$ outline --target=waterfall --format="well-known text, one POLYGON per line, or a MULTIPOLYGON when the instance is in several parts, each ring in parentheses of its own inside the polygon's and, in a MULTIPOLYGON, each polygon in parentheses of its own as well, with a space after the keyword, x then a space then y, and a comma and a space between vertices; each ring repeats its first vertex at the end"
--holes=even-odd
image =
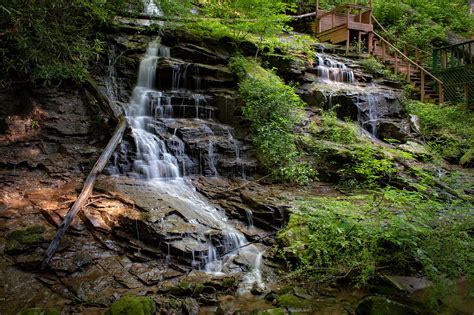
POLYGON ((149 16, 154 17, 158 17, 163 15, 163 13, 160 7, 156 4, 155 0, 144 0, 144 13, 149 16))
POLYGON ((371 93, 367 93, 361 94, 359 93, 356 95, 357 99, 355 103, 358 110, 357 114, 357 118, 359 125, 367 131, 373 138, 377 138, 378 134, 377 127, 380 115, 378 111, 379 104, 386 101, 384 96, 382 95, 371 93))
POLYGON ((339 62, 329 57, 325 56, 317 55, 318 64, 316 68, 319 77, 321 81, 326 82, 333 82, 354 83, 355 79, 353 71, 347 67, 344 63, 339 62))
POLYGON ((177 160, 173 155, 168 152, 165 142, 159 137, 153 133, 154 121, 156 116, 165 117, 164 113, 170 114, 170 104, 166 104, 166 112, 163 108, 162 101, 163 93, 154 89, 156 81, 156 66, 159 58, 169 56, 169 48, 163 46, 157 42, 152 42, 149 46, 143 59, 140 64, 137 85, 134 89, 132 97, 126 109, 126 116, 132 131, 136 149, 136 158, 133 165, 134 171, 142 177, 146 179, 161 178, 174 178, 179 177, 179 168, 177 160))
POLYGON ((368 123, 370 127, 369 133, 370 132, 371 133, 373 137, 377 138, 377 124, 378 120, 377 103, 377 99, 375 95, 373 94, 368 94, 367 96, 368 108, 368 123))
MULTIPOLYGON (((201 224, 220 236, 214 238, 203 231, 191 231, 196 235, 186 236, 193 242, 188 244, 192 268, 220 274, 225 270, 226 262, 236 255, 246 255, 254 260, 248 279, 261 283, 261 275, 256 277, 255 266, 260 264, 262 250, 254 245, 249 245, 244 235, 228 222, 228 218, 223 211, 213 206, 202 196, 198 193, 189 180, 180 176, 180 167, 183 176, 187 174, 189 158, 185 152, 186 148, 184 143, 177 135, 177 128, 170 127, 180 119, 174 117, 172 97, 183 98, 183 95, 194 100, 196 109, 196 118, 199 117, 199 110, 206 104, 206 99, 203 95, 190 93, 183 90, 186 86, 187 74, 187 66, 175 67, 172 76, 172 88, 169 92, 156 90, 156 78, 157 64, 160 58, 168 58, 171 50, 157 42, 151 42, 140 64, 137 82, 125 111, 135 145, 135 155, 133 163, 133 173, 153 188, 153 192, 162 196, 179 211, 183 213, 187 222, 196 225, 201 224), (207 254, 200 249, 207 246, 207 254)), ((237 160, 241 160, 237 142, 232 139, 228 128, 216 129, 216 133, 200 119, 188 119, 187 124, 200 124, 199 132, 207 136, 207 147, 199 147, 199 154, 207 154, 207 159, 200 157, 199 168, 206 164, 205 176, 218 176, 215 138, 223 135, 234 142, 237 160)), ((166 265, 169 265, 174 241, 170 239, 165 242, 167 248, 166 265)))

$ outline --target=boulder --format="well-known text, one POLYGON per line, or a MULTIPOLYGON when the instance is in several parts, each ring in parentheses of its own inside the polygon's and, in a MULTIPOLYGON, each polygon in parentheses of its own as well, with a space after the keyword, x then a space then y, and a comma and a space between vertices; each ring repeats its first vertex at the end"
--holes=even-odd
POLYGON ((410 307, 381 296, 371 296, 362 300, 359 304, 356 309, 356 314, 359 315, 415 315, 420 313, 410 307))
POLYGON ((155 315, 155 304, 152 298, 143 296, 134 296, 128 295, 122 297, 111 305, 110 309, 107 311, 106 315, 155 315))
POLYGON ((401 142, 407 142, 411 138, 410 127, 409 123, 404 120, 392 120, 385 119, 378 121, 377 129, 378 138, 383 140, 386 139, 395 139, 401 142))

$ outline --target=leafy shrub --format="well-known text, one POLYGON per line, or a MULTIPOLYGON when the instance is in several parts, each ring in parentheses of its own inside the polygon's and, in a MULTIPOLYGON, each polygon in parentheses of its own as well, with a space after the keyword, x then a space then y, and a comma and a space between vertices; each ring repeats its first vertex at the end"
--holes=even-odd
POLYGON ((440 106, 413 101, 409 101, 407 104, 408 111, 413 114, 419 116, 421 131, 426 139, 431 150, 437 153, 449 161, 466 165, 471 165, 474 161, 472 155, 474 144, 474 113, 459 106, 440 106))
POLYGON ((321 279, 334 279, 338 277, 348 277, 357 285, 363 285, 375 277, 380 269, 398 274, 416 274, 421 271, 424 275, 434 280, 446 277, 453 278, 474 273, 474 244, 473 235, 468 232, 474 223, 471 205, 459 203, 445 204, 424 198, 421 194, 388 188, 382 196, 370 195, 336 198, 321 197, 301 200, 291 216, 288 225, 279 235, 283 255, 292 265, 293 270, 301 271, 305 277, 311 276, 321 279))
POLYGON ((103 50, 103 33, 97 32, 99 28, 111 22, 116 13, 125 8, 128 3, 124 0, 103 1, 99 0, 83 0, 63 1, 57 0, 43 1, 5 0, 0 7, 0 31, 2 42, 0 46, 0 54, 2 61, 0 68, 3 76, 0 82, 0 86, 7 86, 13 81, 27 81, 34 82, 39 81, 47 85, 70 79, 77 81, 85 80, 90 65, 98 60, 103 50))
POLYGON ((258 150, 259 161, 265 169, 272 171, 279 177, 301 183, 306 182, 315 176, 315 172, 305 163, 298 162, 299 154, 296 145, 294 130, 297 124, 301 122, 301 110, 303 103, 292 87, 285 84, 276 74, 261 67, 254 61, 241 57, 236 57, 231 60, 231 67, 240 79, 239 92, 245 104, 243 111, 244 117, 250 120, 253 132, 253 141, 258 150))
POLYGON ((357 132, 356 134, 357 127, 354 123, 344 122, 339 120, 336 115, 335 111, 331 110, 322 113, 321 117, 322 123, 322 127, 321 131, 319 135, 320 139, 331 141, 342 144, 351 144, 357 142, 357 132))

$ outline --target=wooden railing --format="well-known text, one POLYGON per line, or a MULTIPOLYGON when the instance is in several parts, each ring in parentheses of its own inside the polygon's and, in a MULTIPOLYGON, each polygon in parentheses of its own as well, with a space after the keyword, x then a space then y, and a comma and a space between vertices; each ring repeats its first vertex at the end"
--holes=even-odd
MULTIPOLYGON (((419 64, 419 61, 414 61, 390 42, 374 31, 373 33, 382 43, 382 61, 385 62, 386 60, 386 54, 389 53, 388 47, 394 51, 393 55, 394 61, 394 73, 398 75, 399 59, 400 56, 405 62, 406 68, 406 76, 409 83, 411 79, 411 68, 412 66, 420 71, 421 84, 420 88, 421 100, 423 101, 425 100, 426 78, 427 76, 434 80, 438 85, 438 89, 439 103, 444 103, 444 85, 443 81, 438 78, 419 64)), ((374 47, 371 53, 376 49, 374 47)))
POLYGON ((434 72, 440 71, 453 68, 462 67, 474 64, 474 40, 470 40, 462 43, 457 44, 436 49, 433 52, 433 65, 432 67, 434 72))
POLYGON ((409 56, 409 51, 411 50, 414 56, 415 62, 422 65, 425 61, 429 63, 431 59, 431 53, 421 49, 418 47, 406 42, 388 35, 391 33, 382 25, 374 15, 372 15, 372 19, 375 23, 375 25, 381 29, 386 36, 390 42, 399 47, 403 47, 404 53, 405 55, 409 56))
POLYGON ((367 7, 359 5, 347 4, 336 7, 330 11, 318 15, 316 19, 317 33, 324 32, 339 26, 345 25, 349 26, 351 24, 365 24, 370 25, 372 24, 371 17, 371 9, 367 7), (356 14, 352 13, 357 10, 356 14))

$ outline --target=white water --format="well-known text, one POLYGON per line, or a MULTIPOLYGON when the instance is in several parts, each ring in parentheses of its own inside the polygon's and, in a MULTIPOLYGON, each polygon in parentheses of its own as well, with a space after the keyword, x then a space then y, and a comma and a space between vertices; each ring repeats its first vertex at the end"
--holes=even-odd
POLYGON ((352 83, 356 80, 355 79, 353 71, 347 67, 344 63, 339 62, 326 56, 317 55, 318 61, 318 65, 316 68, 321 81, 326 82, 352 83))
MULTIPOLYGON (((183 214, 189 223, 200 223, 215 229, 222 235, 222 239, 213 239, 209 235, 207 243, 207 257, 195 257, 195 252, 192 248, 192 268, 198 268, 201 264, 198 259, 204 260, 205 264, 204 270, 212 273, 221 274, 235 255, 244 255, 254 262, 250 264, 252 269, 245 277, 246 286, 250 283, 255 283, 259 286, 263 285, 261 278, 260 265, 262 251, 253 245, 242 247, 248 243, 244 235, 229 224, 225 213, 208 203, 195 189, 189 182, 180 176, 180 169, 178 159, 184 161, 185 152, 184 144, 176 135, 176 128, 170 139, 162 139, 155 132, 158 127, 158 120, 172 120, 173 114, 170 97, 164 97, 164 92, 156 90, 156 68, 159 58, 169 57, 170 53, 169 48, 163 46, 156 42, 151 42, 140 64, 137 85, 134 89, 132 97, 125 111, 135 143, 136 155, 133 164, 133 169, 136 175, 153 185, 154 191, 158 194, 167 196, 167 202, 171 204, 183 214), (215 244, 219 242, 221 248, 220 253, 215 244)), ((173 74, 172 87, 174 91, 182 89, 186 80, 186 68, 178 68, 173 74)), ((208 167, 214 177, 218 175, 215 163, 214 143, 211 138, 208 143, 208 167)), ((168 251, 166 258, 166 264, 171 263, 170 243, 167 243, 168 251)), ((236 149, 236 157, 240 156, 236 149)), ((183 173, 187 168, 183 165, 183 173)))

